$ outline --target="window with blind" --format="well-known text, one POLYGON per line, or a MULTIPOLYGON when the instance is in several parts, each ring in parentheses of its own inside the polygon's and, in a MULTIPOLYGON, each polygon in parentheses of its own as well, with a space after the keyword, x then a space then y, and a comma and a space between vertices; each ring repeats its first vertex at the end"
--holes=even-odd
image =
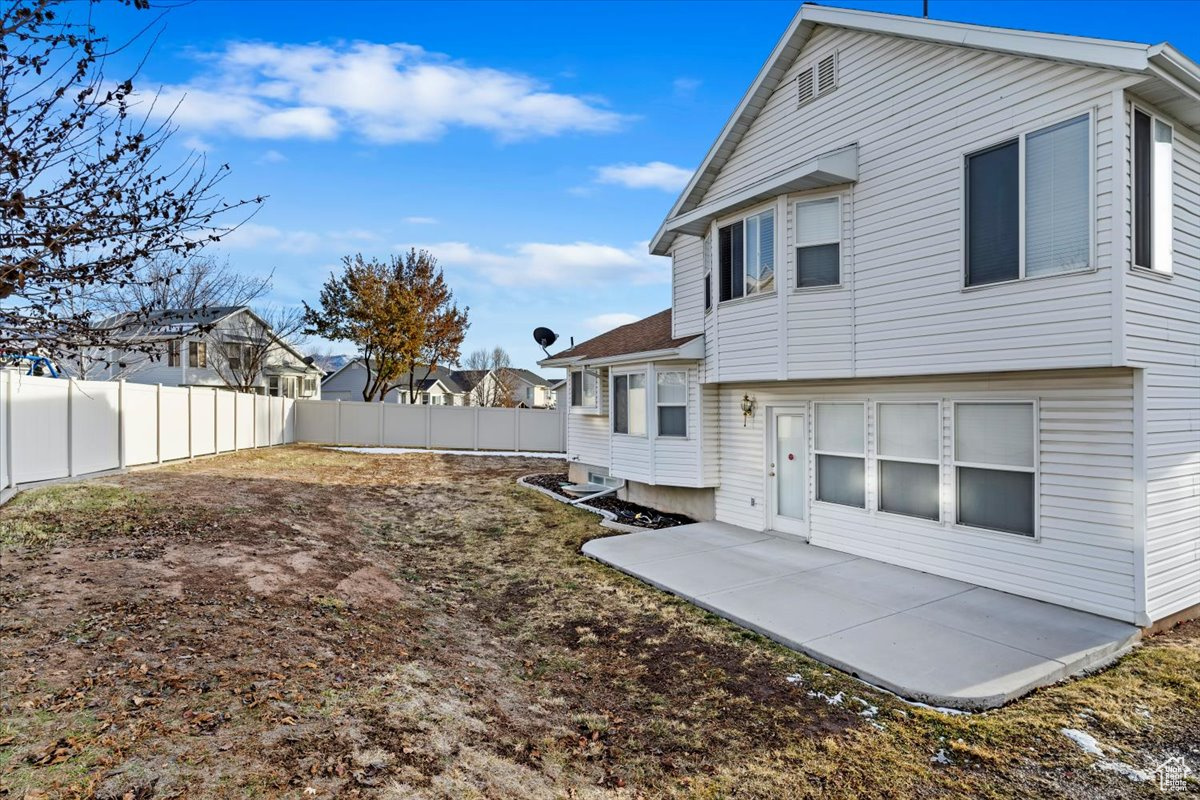
POLYGON ((646 389, 646 377, 644 372, 614 375, 612 395, 612 428, 614 433, 645 436, 647 420, 646 389))
POLYGON ((910 403, 887 402, 877 404, 876 423, 877 430, 876 459, 878 478, 878 509, 882 511, 933 520, 940 520, 940 436, 939 405, 935 402, 910 403))
POLYGON ((1035 533, 1036 434, 1035 405, 1031 402, 956 403, 954 417, 954 463, 957 488, 957 520, 958 524, 1033 537, 1035 533))
POLYGON ((1083 115, 966 156, 966 285, 975 286, 1089 269, 1092 265, 1092 215, 1091 116, 1083 115))
POLYGON ((687 371, 659 371, 656 378, 656 389, 657 435, 661 437, 687 437, 687 371))
POLYGON ((1173 130, 1169 124, 1138 109, 1133 111, 1133 262, 1136 266, 1167 274, 1172 273, 1173 239, 1173 130))
POLYGON ((719 299, 725 301, 772 291, 775 287, 775 218, 773 209, 741 219, 718 229, 718 263, 720 276, 719 299))
POLYGON ((710 233, 703 238, 703 268, 704 272, 703 277, 704 307, 707 312, 712 309, 712 238, 710 233))
POLYGON ((584 369, 571 372, 570 394, 572 407, 584 409, 596 409, 598 400, 597 383, 597 375, 592 371, 584 369))
POLYGON ((823 200, 800 202, 795 205, 796 247, 796 288, 807 288, 840 285, 840 273, 840 198, 831 198, 823 200))
POLYGON ((816 500, 861 508, 865 508, 865 405, 861 403, 815 403, 815 428, 816 500))

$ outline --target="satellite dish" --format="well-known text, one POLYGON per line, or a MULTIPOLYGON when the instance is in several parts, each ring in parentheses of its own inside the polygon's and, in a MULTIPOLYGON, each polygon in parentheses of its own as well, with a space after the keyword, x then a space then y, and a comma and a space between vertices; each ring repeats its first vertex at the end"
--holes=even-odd
POLYGON ((538 345, 549 355, 547 348, 554 344, 559 337, 552 330, 546 327, 538 327, 533 331, 533 336, 538 345))

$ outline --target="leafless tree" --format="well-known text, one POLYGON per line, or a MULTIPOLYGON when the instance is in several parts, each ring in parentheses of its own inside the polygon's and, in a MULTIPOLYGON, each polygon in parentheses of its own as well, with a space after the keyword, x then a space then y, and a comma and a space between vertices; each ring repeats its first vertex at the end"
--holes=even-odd
POLYGON ((302 343, 305 324, 303 308, 276 307, 262 310, 253 315, 246 313, 239 314, 206 334, 209 363, 227 387, 240 391, 255 391, 265 367, 283 359, 283 342, 294 348, 302 343))
POLYGON ((248 275, 234 270, 227 259, 221 260, 210 254, 200 253, 184 256, 166 252, 137 268, 140 281, 123 287, 106 285, 98 292, 96 305, 110 315, 144 309, 192 309, 228 306, 248 306, 265 295, 272 287, 273 272, 264 276, 248 275))
MULTIPOLYGON (((71 20, 70 15, 88 15, 90 5, 59 0, 14 0, 0 10, 0 350, 37 351, 60 359, 88 347, 157 348, 157 342, 130 334, 135 327, 127 317, 120 326, 96 324, 95 296, 102 287, 126 289, 153 281, 140 271, 141 266, 172 254, 186 260, 227 231, 230 211, 241 218, 263 198, 232 202, 221 200, 217 189, 229 166, 210 171, 203 155, 193 153, 178 164, 164 163, 164 149, 175 129, 169 122, 152 122, 152 106, 135 115, 133 77, 115 82, 103 74, 106 60, 117 51, 88 21, 71 20)), ((149 8, 148 0, 121 0, 138 11, 149 8)), ((149 313, 149 308, 138 308, 132 317, 149 313)))
POLYGON ((464 363, 464 369, 473 372, 478 379, 469 395, 469 405, 488 407, 510 407, 514 405, 514 396, 515 381, 511 369, 511 360, 504 347, 496 346, 492 350, 478 349, 469 354, 464 363))

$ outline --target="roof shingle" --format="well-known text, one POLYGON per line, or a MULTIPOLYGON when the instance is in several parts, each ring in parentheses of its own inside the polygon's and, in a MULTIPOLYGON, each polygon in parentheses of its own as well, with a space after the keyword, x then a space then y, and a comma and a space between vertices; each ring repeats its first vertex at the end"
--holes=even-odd
POLYGON ((672 337, 672 313, 670 308, 641 320, 619 327, 553 355, 549 359, 575 358, 582 359, 604 358, 636 353, 674 349, 696 339, 698 334, 677 338, 672 337))

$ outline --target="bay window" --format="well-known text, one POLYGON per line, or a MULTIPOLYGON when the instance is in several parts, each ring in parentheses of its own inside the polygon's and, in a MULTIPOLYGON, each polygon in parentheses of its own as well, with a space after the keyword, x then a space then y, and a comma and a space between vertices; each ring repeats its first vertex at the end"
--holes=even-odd
POLYGON ((661 371, 657 373, 656 382, 657 435, 663 437, 687 437, 687 371, 661 371))
POLYGON ((646 434, 647 413, 646 394, 646 375, 642 373, 617 374, 613 377, 612 400, 612 429, 614 433, 642 436, 646 434))
POLYGON ((720 276, 719 299, 723 301, 769 292, 775 289, 775 211, 771 209, 742 219, 718 229, 718 264, 720 276))
POLYGON ((1135 266, 1166 274, 1172 273, 1173 229, 1173 129, 1167 123, 1135 108, 1133 112, 1133 262, 1135 266))
POLYGON ((815 404, 815 428, 816 500, 861 508, 865 508, 865 405, 861 403, 820 402, 815 404))
POLYGON ((1085 114, 966 156, 966 286, 974 286, 1089 269, 1092 265, 1092 213, 1091 116, 1085 114))
POLYGON ((840 201, 837 197, 823 200, 799 202, 795 206, 796 243, 796 287, 803 288, 840 285, 840 244, 841 240, 840 201))
POLYGON ((957 520, 959 524, 1031 537, 1035 535, 1036 415, 1033 402, 960 402, 955 405, 954 422, 954 461, 957 490, 957 520))
POLYGON ((886 402, 877 404, 876 424, 877 430, 876 459, 878 478, 878 510, 937 521, 940 517, 940 423, 939 405, 935 402, 886 402))

